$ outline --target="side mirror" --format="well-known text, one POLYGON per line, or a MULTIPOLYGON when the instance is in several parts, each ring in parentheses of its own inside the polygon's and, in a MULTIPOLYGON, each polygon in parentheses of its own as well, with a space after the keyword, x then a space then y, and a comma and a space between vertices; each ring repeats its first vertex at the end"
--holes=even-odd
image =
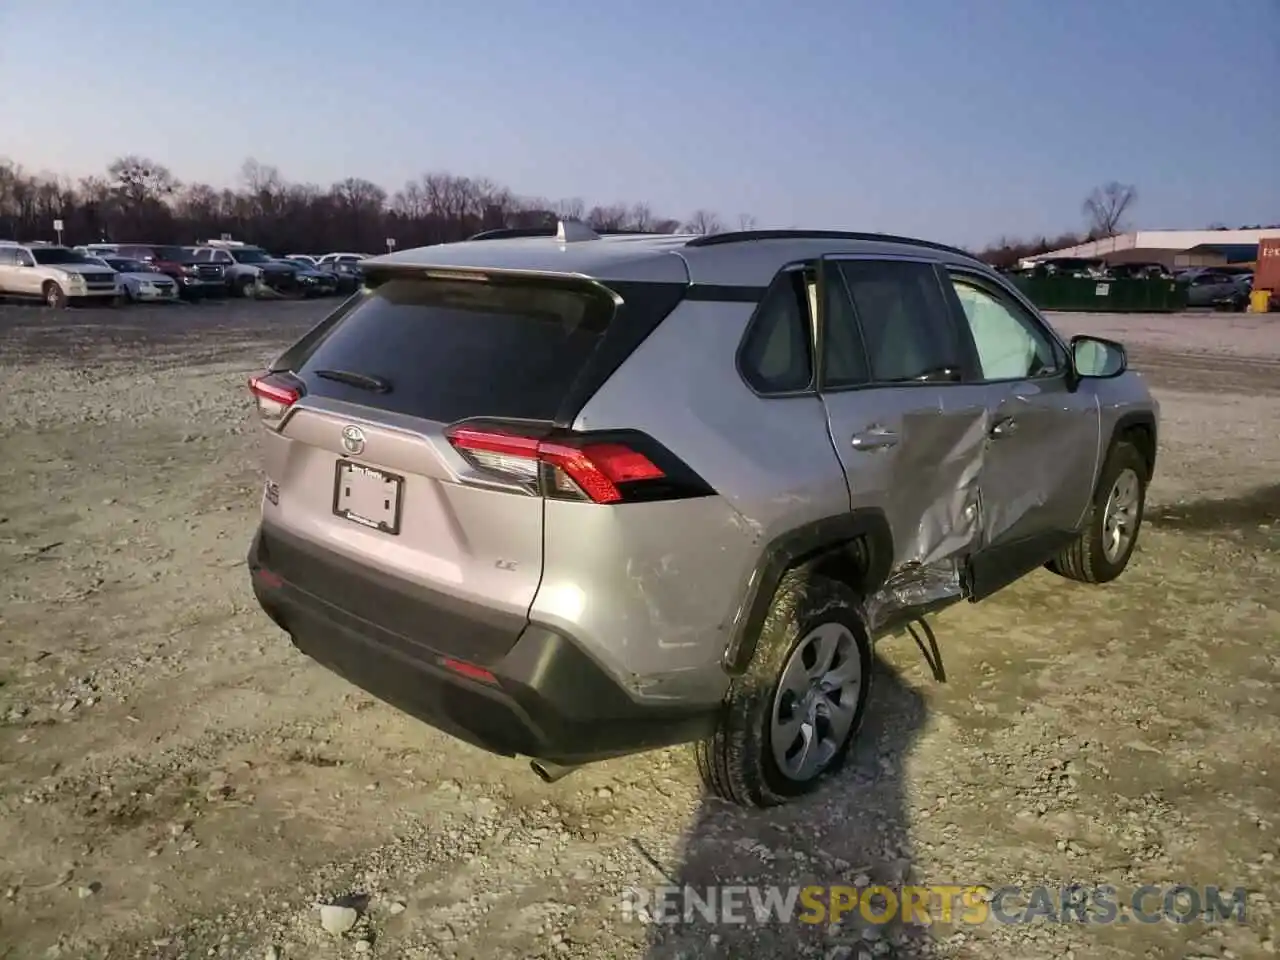
POLYGON ((1114 341, 1081 335, 1072 338, 1070 342, 1073 374, 1076 380, 1089 378, 1106 379, 1119 376, 1127 370, 1127 355, 1124 346, 1114 341))

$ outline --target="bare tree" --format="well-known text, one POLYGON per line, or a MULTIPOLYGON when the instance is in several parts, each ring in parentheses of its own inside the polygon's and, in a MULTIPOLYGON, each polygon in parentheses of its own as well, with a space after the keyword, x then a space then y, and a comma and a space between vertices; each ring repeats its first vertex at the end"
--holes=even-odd
POLYGON ((738 214, 738 229, 742 231, 752 231, 757 229, 757 221, 756 217, 750 214, 738 214))
POLYGON ((588 212, 586 221, 594 230, 617 231, 622 230, 628 219, 628 211, 625 204, 615 204, 608 206, 595 206, 588 212))
POLYGON ((684 225, 684 229, 690 233, 704 235, 722 232, 724 228, 719 218, 714 212, 704 209, 700 209, 695 211, 684 225))
POLYGON ((1090 236, 1095 239, 1110 237, 1118 234, 1125 213, 1137 202, 1137 190, 1135 186, 1112 181, 1093 190, 1082 204, 1082 209, 1087 219, 1090 236))
POLYGON ((172 194, 178 186, 177 181, 166 167, 148 159, 134 155, 129 155, 113 161, 108 168, 108 176, 124 202, 128 205, 135 208, 151 201, 158 201, 172 194))
POLYGON ((583 199, 574 197, 560 200, 554 204, 553 209, 558 217, 571 220, 583 220, 586 208, 583 199))
POLYGON ((641 202, 633 205, 629 215, 631 228, 642 233, 652 231, 654 216, 649 204, 641 202))

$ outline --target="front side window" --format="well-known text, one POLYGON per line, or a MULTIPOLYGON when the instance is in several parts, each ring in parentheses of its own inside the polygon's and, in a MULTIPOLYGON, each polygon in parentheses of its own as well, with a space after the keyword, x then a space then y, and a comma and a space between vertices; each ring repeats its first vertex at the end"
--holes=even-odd
POLYGON ((986 380, 1003 380, 1024 379, 1057 374, 1060 369, 1057 353, 1050 338, 1022 308, 979 283, 953 275, 952 283, 965 315, 978 355, 981 379, 986 380))

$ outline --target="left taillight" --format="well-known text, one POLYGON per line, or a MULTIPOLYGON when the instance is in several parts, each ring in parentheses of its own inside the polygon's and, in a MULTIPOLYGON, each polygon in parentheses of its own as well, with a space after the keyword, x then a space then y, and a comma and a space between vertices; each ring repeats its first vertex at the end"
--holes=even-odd
POLYGON ((606 434, 563 434, 548 436, 529 435, 499 427, 460 423, 445 430, 447 438, 460 455, 481 472, 514 482, 532 493, 553 499, 584 500, 599 504, 611 504, 704 496, 714 491, 675 456, 645 435, 634 431, 606 434))
POLYGON ((249 379, 249 388, 255 400, 260 418, 269 425, 275 425, 280 423, 288 411, 302 396, 304 391, 302 383, 287 373, 265 373, 249 379))

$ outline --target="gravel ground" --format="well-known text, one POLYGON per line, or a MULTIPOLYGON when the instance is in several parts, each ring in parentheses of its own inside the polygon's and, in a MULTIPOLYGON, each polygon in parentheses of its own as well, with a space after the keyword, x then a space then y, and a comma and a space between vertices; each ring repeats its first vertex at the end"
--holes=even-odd
POLYGON ((952 608, 935 621, 948 679, 938 683, 909 639, 881 644, 868 729, 846 774, 818 797, 779 812, 747 813, 704 799, 687 753, 676 749, 590 767, 547 787, 522 762, 492 757, 442 736, 361 694, 299 655, 256 608, 242 563, 258 509, 257 427, 250 419, 244 376, 318 318, 323 305, 275 302, 107 311, 0 308, 0 957, 701 957, 1254 957, 1276 952, 1280 596, 1280 318, 1225 315, 1057 318, 1063 329, 1123 338, 1164 404, 1162 452, 1139 552, 1122 580, 1094 589, 1038 572, 982 605, 952 608), (852 914, 842 925, 640 925, 618 912, 626 886, 903 882, 962 884, 1213 884, 1250 890, 1245 924, 868 926, 852 914))

